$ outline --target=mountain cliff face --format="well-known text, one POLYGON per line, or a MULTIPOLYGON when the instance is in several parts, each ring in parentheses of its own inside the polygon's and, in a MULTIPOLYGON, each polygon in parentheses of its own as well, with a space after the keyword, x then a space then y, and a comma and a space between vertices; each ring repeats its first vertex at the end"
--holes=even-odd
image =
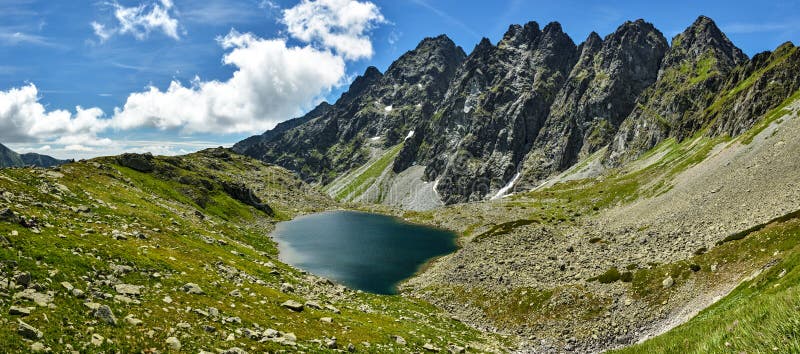
MULTIPOLYGON (((446 36, 424 39, 416 49, 405 54, 382 73, 370 67, 334 105, 323 104, 305 116, 284 123, 262 135, 246 139, 235 146, 235 151, 297 171, 303 178, 325 185, 353 171, 383 168, 385 159, 391 162, 366 181, 363 172, 358 183, 372 183, 394 193, 403 188, 432 188, 438 203, 452 204, 501 196, 514 188, 531 189, 590 156, 599 156, 600 168, 617 167, 634 160, 665 139, 674 138, 679 141, 702 133, 709 136, 737 135, 750 128, 764 115, 800 89, 800 54, 792 43, 748 59, 708 17, 701 16, 683 32, 674 37, 670 46, 660 31, 644 20, 628 21, 602 39, 596 32, 577 46, 555 21, 541 29, 536 22, 511 26, 497 45, 484 38, 468 56, 446 36)), ((381 190, 372 201, 406 206, 404 202, 392 202, 381 190)))
POLYGON ((534 21, 523 26, 512 26, 497 46, 493 46, 486 40, 482 41, 461 69, 450 88, 440 109, 422 130, 425 135, 421 142, 413 141, 404 149, 415 149, 415 144, 431 146, 427 149, 419 149, 417 161, 427 166, 425 177, 429 180, 438 180, 438 190, 447 203, 481 199, 492 189, 500 188, 505 178, 511 178, 537 136, 549 113, 556 88, 562 85, 576 57, 576 46, 557 23, 550 23, 542 31, 534 21))
POLYGON ((369 155, 364 143, 377 136, 384 138, 386 146, 397 144, 416 125, 431 118, 435 105, 442 100, 448 84, 467 55, 446 36, 424 39, 417 48, 404 54, 383 74, 374 67, 368 68, 364 74, 356 78, 347 92, 331 107, 323 109, 318 108, 298 120, 299 125, 275 133, 271 131, 246 143, 240 143, 234 150, 259 159, 281 165, 297 172, 304 178, 326 184, 340 174, 367 162, 369 155))
POLYGON ((625 117, 630 113, 639 94, 655 82, 661 61, 668 47, 663 35, 649 23, 639 20, 625 23, 600 43, 597 35, 590 35, 582 48, 581 59, 571 72, 568 82, 561 88, 545 128, 536 143, 525 164, 525 180, 535 184, 555 172, 564 170, 576 162, 581 157, 585 157, 606 145, 625 117))
POLYGON ((612 160, 619 163, 633 159, 666 138, 672 136, 685 137, 693 132, 698 126, 688 126, 688 122, 697 121, 703 109, 713 102, 716 94, 729 73, 737 66, 747 62, 747 57, 737 48, 730 41, 709 18, 701 16, 689 28, 675 37, 661 64, 656 83, 648 88, 638 99, 633 110, 615 136, 613 147, 610 156, 612 160))

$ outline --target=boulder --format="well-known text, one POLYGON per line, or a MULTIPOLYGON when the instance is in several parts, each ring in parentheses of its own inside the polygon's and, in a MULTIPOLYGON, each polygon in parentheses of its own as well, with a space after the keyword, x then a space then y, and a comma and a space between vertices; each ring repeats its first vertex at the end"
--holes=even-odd
POLYGON ((121 155, 117 158, 117 162, 120 166, 127 167, 136 171, 141 172, 148 173, 154 171, 155 167, 153 160, 153 155, 149 153, 145 154, 126 153, 121 155))
POLYGON ((117 320, 114 315, 111 309, 106 305, 100 305, 93 313, 94 317, 98 319, 107 324, 113 325, 117 325, 117 320))
POLYGON ((182 290, 188 294, 194 294, 201 295, 205 294, 203 290, 200 287, 200 286, 194 283, 186 283, 182 288, 182 290))
POLYGON ((43 333, 34 327, 18 319, 18 326, 17 333, 23 337, 27 339, 34 340, 39 339, 43 337, 43 333))
POLYGON ((296 301, 292 300, 289 300, 282 303, 281 306, 296 312, 300 312, 304 310, 304 305, 296 301))
POLYGON ((176 351, 181 349, 181 344, 179 340, 175 337, 170 337, 166 339, 166 341, 167 347, 172 350, 176 350, 176 351))
POLYGON ((674 279, 670 276, 667 277, 667 278, 662 281, 662 284, 663 288, 669 288, 673 286, 674 284, 674 279))
POLYGON ((16 316, 22 316, 20 317, 28 316, 32 313, 31 312, 29 308, 15 306, 11 306, 9 310, 9 315, 16 316))
POLYGON ((141 290, 142 286, 133 285, 129 284, 117 284, 115 287, 116 292, 122 295, 133 296, 137 296, 141 294, 141 290))

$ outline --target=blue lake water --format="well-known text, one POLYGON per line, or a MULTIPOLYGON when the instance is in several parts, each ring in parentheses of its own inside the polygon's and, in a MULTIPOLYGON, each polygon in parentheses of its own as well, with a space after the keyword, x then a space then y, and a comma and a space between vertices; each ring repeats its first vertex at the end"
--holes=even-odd
POLYGON ((455 234, 444 230, 404 222, 397 218, 382 215, 348 211, 332 211, 305 216, 277 224, 273 237, 278 244, 280 260, 311 273, 331 279, 352 288, 379 294, 395 294, 397 284, 417 272, 422 265, 432 258, 456 251, 455 234))

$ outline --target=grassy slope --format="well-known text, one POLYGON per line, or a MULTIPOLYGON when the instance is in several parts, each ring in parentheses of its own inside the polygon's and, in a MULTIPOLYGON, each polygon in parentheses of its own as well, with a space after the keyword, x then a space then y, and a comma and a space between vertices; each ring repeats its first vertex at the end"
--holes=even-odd
MULTIPOLYGON (((453 227, 463 235, 462 242, 482 242, 493 237, 501 237, 519 227, 534 224, 570 226, 576 218, 593 215, 603 210, 669 191, 675 176, 706 159, 716 145, 733 141, 729 136, 710 138, 702 131, 692 137, 681 142, 669 139, 655 147, 636 162, 644 167, 613 171, 599 179, 575 180, 556 184, 548 188, 517 194, 495 203, 490 210, 471 211, 467 206, 452 206, 439 210, 424 212, 406 212, 403 217, 440 226, 453 227)), ((602 314, 603 299, 593 299, 581 288, 530 289, 500 290, 495 292, 485 289, 471 289, 456 285, 438 284, 424 290, 432 292, 436 297, 460 304, 478 307, 496 327, 510 331, 520 324, 548 326, 548 321, 559 318, 570 312, 577 313, 580 319, 590 321, 602 314), (587 297, 586 301, 554 311, 547 305, 549 298, 560 292, 576 292, 587 297), (522 308, 515 308, 520 304, 530 304, 522 308)), ((710 270, 711 264, 724 264, 727 276, 760 268, 777 248, 793 257, 800 257, 800 248, 795 247, 800 227, 782 234, 780 244, 768 237, 742 243, 727 243, 707 254, 673 264, 648 266, 640 265, 631 269, 618 269, 619 273, 628 273, 629 292, 635 298, 657 306, 668 299, 670 291, 662 291, 662 282, 667 274, 672 275, 677 285, 689 281, 712 284, 718 280, 710 270), (756 247, 760 242, 770 243, 771 247, 756 247), (692 271, 693 265, 700 265, 700 271, 692 271)), ((799 97, 795 94, 786 102, 768 113, 749 131, 735 139, 745 144, 785 113, 785 107, 799 97)), ((698 346, 697 352, 706 352, 701 345, 710 333, 701 332, 714 327, 712 323, 704 327, 693 327, 694 335, 670 332, 661 343, 675 342, 682 338, 687 343, 683 348, 698 346)), ((753 311, 758 308, 735 299, 742 297, 734 293, 726 299, 736 305, 721 308, 718 312, 727 311, 720 318, 735 320, 739 311, 753 311)), ((767 326, 772 321, 775 326, 793 326, 798 320, 768 319, 787 315, 768 315, 762 310, 761 317, 767 326)), ((757 342, 757 333, 741 333, 742 341, 757 342)), ((659 352, 668 348, 655 346, 643 347, 642 352, 659 352)), ((598 280, 606 273, 600 272, 589 279, 598 280)), ((754 345, 744 346, 746 352, 754 345)), ((759 293, 750 288, 749 294, 759 293)), ((761 320, 753 317, 753 324, 761 320)), ((787 293, 781 296, 785 298, 792 296, 787 293)), ((778 301, 776 297, 768 301, 778 301)))
POLYGON ((339 201, 354 200, 370 188, 390 165, 397 156, 402 148, 402 143, 389 148, 386 152, 373 162, 361 172, 355 172, 345 177, 347 183, 336 191, 334 198, 339 201))
POLYGON ((38 231, 9 222, 0 222, 0 233, 11 244, 0 248, 0 260, 17 262, 16 268, 2 270, 31 272, 34 283, 41 284, 42 292, 52 292, 54 308, 37 307, 29 301, 11 298, 22 289, 0 290, 0 352, 26 352, 31 344, 16 333, 16 318, 7 315, 10 305, 33 307, 33 312, 23 320, 46 333, 41 342, 56 352, 64 352, 68 345, 82 352, 122 351, 139 352, 148 348, 164 350, 167 336, 179 337, 186 352, 235 347, 258 351, 287 349, 271 341, 260 343, 242 336, 242 328, 269 328, 297 334, 299 347, 312 351, 322 350, 314 341, 336 336, 340 347, 352 342, 358 350, 403 352, 430 342, 441 348, 453 342, 461 345, 484 342, 485 337, 425 303, 396 296, 381 296, 359 293, 323 283, 279 262, 274 244, 266 235, 275 221, 334 206, 325 196, 302 190, 305 186, 286 171, 233 155, 229 162, 200 153, 180 158, 157 159, 157 165, 166 169, 155 174, 140 173, 114 164, 112 158, 71 164, 58 169, 63 176, 47 177, 42 169, 0 170, 0 190, 5 191, 1 203, 24 217, 38 219, 38 231), (255 192, 278 212, 275 219, 230 197, 211 181, 211 191, 195 187, 193 179, 206 177, 245 179, 268 187, 255 192), (69 295, 59 283, 66 281, 88 293, 92 301, 110 306, 119 321, 115 326, 100 323, 83 304, 84 300, 69 295), (112 285, 118 282, 144 286, 139 305, 125 304, 106 297, 116 294, 112 285), (288 299, 328 302, 342 310, 340 315, 327 310, 307 309, 297 314, 279 306, 288 299), (206 295, 189 295, 178 289, 188 282, 198 283, 206 295), (202 316, 191 309, 218 308, 220 318, 202 316), (145 322, 141 327, 128 325, 121 319, 130 314, 145 322), (111 264, 132 266, 133 271, 125 274, 112 272, 111 264), (110 340, 99 346, 89 344, 93 332, 110 340), (408 347, 397 346, 390 336, 401 335, 410 343, 408 347), (113 240, 113 229, 128 233, 127 240, 113 240), (69 208, 84 205, 91 206, 91 213, 74 212, 69 208), (295 285, 296 293, 280 291, 282 282, 295 285), (241 318, 241 324, 222 321, 230 317, 241 318), (190 324, 189 330, 176 327, 181 321, 190 324), (320 317, 333 317, 333 324, 321 322, 320 317), (212 334, 203 330, 203 324, 216 328, 212 334), (235 335, 235 341, 223 342, 229 334, 235 335), (237 288, 243 297, 228 295, 237 288), (219 267, 234 267, 233 275, 219 267), (196 217, 196 211, 206 214, 206 218, 196 217), (161 300, 171 296, 171 304, 161 300), (205 239, 226 241, 209 243, 205 239), (147 239, 135 237, 141 232, 147 239))
MULTIPOLYGON (((679 276, 687 273, 687 262, 701 265, 700 275, 706 281, 713 281, 714 274, 709 270, 712 264, 721 265, 747 262, 753 270, 769 265, 760 275, 744 282, 728 295, 687 322, 662 335, 635 346, 616 351, 620 353, 664 353, 757 352, 800 352, 800 318, 797 314, 800 302, 800 219, 793 218, 786 221, 773 223, 741 240, 728 242, 706 254, 681 263, 662 266, 658 271, 670 272, 679 276)), ((658 279, 654 278, 649 281, 634 285, 645 291, 658 287, 658 279)))

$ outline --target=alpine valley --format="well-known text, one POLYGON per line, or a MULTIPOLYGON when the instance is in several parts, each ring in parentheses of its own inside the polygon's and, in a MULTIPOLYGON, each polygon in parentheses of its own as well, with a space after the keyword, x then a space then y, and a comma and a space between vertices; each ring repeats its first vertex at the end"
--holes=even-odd
POLYGON ((497 44, 483 38, 468 54, 445 35, 425 39, 382 72, 371 66, 332 104, 324 102, 311 111, 234 145, 175 157, 126 154, 45 167, 0 169, 0 308, 0 351, 105 352, 492 352, 551 353, 608 351, 626 353, 800 352, 800 138, 800 50, 789 42, 749 59, 709 18, 702 16, 670 40, 644 19, 624 23, 604 38, 594 32, 579 44, 563 32, 560 23, 512 25, 497 44), (276 224, 302 215, 340 209, 369 211, 458 232, 458 251, 435 259, 400 285, 400 295, 379 295, 351 289, 283 263, 269 234, 276 224))

